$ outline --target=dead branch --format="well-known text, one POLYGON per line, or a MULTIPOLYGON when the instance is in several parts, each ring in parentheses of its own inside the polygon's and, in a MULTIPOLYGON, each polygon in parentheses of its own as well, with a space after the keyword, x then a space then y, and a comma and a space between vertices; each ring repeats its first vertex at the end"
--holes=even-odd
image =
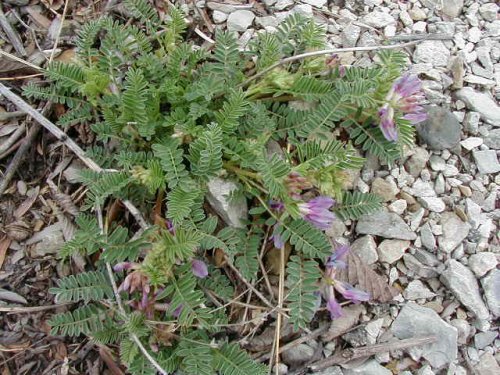
POLYGON ((23 56, 27 56, 27 53, 19 36, 12 26, 10 24, 1 7, 0 8, 0 25, 3 29, 14 48, 19 54, 23 56))
POLYGON ((362 347, 345 349, 330 357, 317 362, 310 365, 309 368, 314 371, 319 371, 336 364, 342 364, 358 358, 367 357, 375 354, 388 352, 396 350, 406 349, 417 346, 433 343, 438 340, 436 336, 426 336, 425 337, 413 338, 378 344, 370 345, 362 347))

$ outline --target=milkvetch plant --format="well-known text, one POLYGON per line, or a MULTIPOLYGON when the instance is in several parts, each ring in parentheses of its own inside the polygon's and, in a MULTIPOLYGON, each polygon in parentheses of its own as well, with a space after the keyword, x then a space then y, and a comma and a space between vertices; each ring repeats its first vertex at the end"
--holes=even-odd
POLYGON ((47 70, 48 85, 27 84, 24 91, 27 96, 63 104, 69 109, 59 120, 59 125, 68 128, 81 124, 91 127, 98 141, 86 152, 107 171, 99 173, 84 170, 80 180, 89 188, 83 209, 109 208, 123 198, 131 201, 155 224, 137 236, 135 222, 107 214, 104 228, 92 214, 82 214, 77 218, 78 232, 61 250, 61 258, 68 259, 75 253, 94 256, 96 270, 64 278, 51 290, 59 301, 86 302, 75 310, 54 316, 50 322, 54 333, 68 335, 86 334, 99 343, 119 343, 121 359, 132 374, 155 373, 130 338, 131 332, 141 340, 164 369, 189 374, 267 374, 266 367, 256 363, 235 344, 224 342, 218 334, 230 325, 229 307, 240 289, 232 270, 238 270, 237 277, 260 288, 260 256, 274 248, 292 251, 286 265, 287 290, 284 301, 290 323, 297 329, 307 327, 317 312, 321 296, 333 318, 341 314, 338 297, 355 302, 366 301, 370 296, 337 279, 335 271, 344 266, 347 250, 325 234, 335 220, 355 219, 380 207, 380 199, 374 195, 345 191, 349 170, 363 167, 362 151, 370 153, 391 164, 414 142, 413 123, 424 117, 416 101, 420 87, 415 77, 401 76, 405 58, 401 53, 385 50, 378 54, 378 64, 368 68, 341 65, 338 56, 325 56, 293 62, 265 71, 284 58, 325 47, 325 30, 311 19, 292 14, 274 33, 260 33, 245 52, 240 51, 234 35, 217 31, 212 49, 201 48, 184 39, 186 28, 183 14, 173 7, 165 21, 143 0, 127 0, 127 5, 137 20, 137 26, 102 17, 83 26, 76 41, 77 55, 73 63, 52 62, 47 70), (250 207, 249 214, 234 228, 218 218, 206 199, 209 183, 216 178, 232 182, 235 188, 227 198, 227 204, 243 199, 250 207), (113 293, 103 268, 110 262, 128 315, 126 319, 113 306, 113 293))

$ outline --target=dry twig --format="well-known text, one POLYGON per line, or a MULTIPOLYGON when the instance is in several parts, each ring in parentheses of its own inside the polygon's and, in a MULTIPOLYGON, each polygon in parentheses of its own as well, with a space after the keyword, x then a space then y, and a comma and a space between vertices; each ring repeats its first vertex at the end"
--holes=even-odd
POLYGON ((438 339, 434 336, 426 336, 424 337, 412 338, 390 342, 371 345, 362 347, 345 349, 330 357, 319 361, 310 365, 309 368, 314 371, 318 371, 337 364, 342 364, 358 358, 367 357, 375 354, 388 352, 396 350, 406 349, 417 346, 433 343, 438 339))
POLYGON ((9 40, 15 49, 20 55, 24 56, 28 55, 19 36, 15 30, 10 24, 0 5, 0 25, 6 33, 9 40))

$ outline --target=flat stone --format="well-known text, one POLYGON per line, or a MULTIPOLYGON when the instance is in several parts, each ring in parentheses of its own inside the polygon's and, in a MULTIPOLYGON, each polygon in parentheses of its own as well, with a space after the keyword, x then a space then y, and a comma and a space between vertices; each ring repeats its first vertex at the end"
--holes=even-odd
POLYGON ((498 375, 500 372, 500 367, 495 358, 491 353, 487 352, 480 357, 480 362, 475 366, 474 370, 477 375, 498 375))
POLYGON ((476 150, 472 153, 477 166, 480 173, 485 174, 496 173, 500 171, 500 164, 497 156, 495 150, 486 150, 482 151, 476 150))
POLYGON ((429 152, 423 148, 418 147, 414 149, 414 153, 408 160, 405 164, 406 168, 411 176, 418 177, 423 169, 426 165, 429 158, 429 152))
POLYGON ((500 270, 494 269, 488 273, 488 275, 481 279, 481 284, 483 288, 486 301, 490 311, 495 317, 500 317, 500 270))
POLYGON ((244 228, 245 226, 241 221, 246 219, 248 215, 248 208, 246 199, 243 196, 239 197, 235 197, 229 201, 228 197, 231 193, 238 189, 237 185, 233 182, 219 178, 214 178, 208 182, 207 186, 208 188, 207 199, 212 207, 221 217, 227 225, 239 228, 244 228))
POLYGON ((313 15, 313 10, 311 5, 307 4, 298 4, 292 9, 291 13, 298 14, 299 14, 306 17, 312 17, 313 15))
POLYGON ((381 197, 384 202, 391 201, 395 199, 396 195, 399 191, 396 184, 391 180, 387 181, 377 176, 372 183, 371 192, 381 197))
POLYGON ((472 272, 465 266, 459 262, 451 258, 447 263, 447 266, 441 275, 440 279, 443 284, 448 287, 460 302, 479 319, 488 319, 489 313, 479 293, 479 289, 477 281, 472 272))
POLYGON ((422 245, 426 248, 431 251, 434 251, 436 247, 436 241, 431 229, 430 225, 427 223, 420 228, 420 233, 422 245))
POLYGON ((281 354, 284 363, 291 366, 297 366, 309 360, 313 357, 314 353, 314 349, 310 346, 306 344, 301 343, 301 344, 295 346, 285 351, 281 354))
POLYGON ((342 44, 344 48, 352 47, 356 46, 356 44, 360 36, 361 32, 361 28, 358 26, 352 23, 351 23, 345 27, 341 34, 342 40, 342 44))
POLYGON ((378 259, 377 246, 372 236, 368 235, 359 238, 354 241, 351 245, 351 251, 355 254, 359 256, 366 264, 371 264, 375 263, 378 259))
POLYGON ((402 258, 405 252, 409 247, 410 243, 409 241, 401 240, 385 240, 381 242, 378 248, 379 259, 381 262, 385 262, 391 264, 402 258))
POLYGON ((496 129, 490 130, 488 135, 484 137, 484 144, 490 148, 496 150, 500 150, 500 128, 496 129))
POLYGON ((432 186, 430 182, 424 181, 421 179, 417 179, 414 183, 410 189, 408 189, 409 193, 413 196, 418 198, 425 197, 435 197, 436 193, 432 186))
POLYGON ((437 295, 431 291, 419 280, 415 280, 410 282, 406 288, 403 293, 403 297, 409 300, 425 299, 432 298, 437 295))
POLYGON ((450 253, 466 238, 468 234, 470 229, 470 225, 462 221, 455 213, 451 212, 444 212, 441 217, 441 222, 443 234, 439 239, 439 246, 440 250, 446 253, 450 253))
POLYGON ((312 5, 312 6, 320 8, 326 5, 327 1, 328 0, 303 0, 301 1, 307 4, 312 5))
POLYGON ((466 344, 471 333, 471 327, 467 320, 463 319, 454 319, 449 323, 457 329, 458 333, 458 343, 464 345, 462 344, 466 344))
POLYGON ((450 50, 446 47, 442 41, 427 40, 417 45, 413 56, 414 62, 419 63, 431 63, 435 67, 442 67, 447 66, 450 55, 450 50))
POLYGON ((441 198, 435 197, 423 197, 418 199, 418 200, 422 205, 422 206, 430 211, 439 213, 444 211, 446 207, 445 203, 444 202, 441 198))
POLYGON ((432 155, 429 160, 429 162, 430 166, 433 171, 444 171, 446 167, 446 161, 442 158, 441 157, 436 155, 432 155))
POLYGON ((392 375, 392 371, 384 367, 374 360, 369 360, 364 363, 360 366, 353 368, 343 370, 343 375, 368 375, 366 374, 375 375, 392 375))
POLYGON ((395 23, 395 19, 388 13, 378 10, 376 10, 372 12, 363 17, 362 21, 366 24, 373 27, 378 28, 382 28, 391 24, 395 23))
POLYGON ((474 342, 476 349, 482 350, 483 349, 493 343, 493 341, 497 338, 498 334, 497 332, 493 331, 489 331, 485 332, 481 332, 475 335, 474 338, 474 342))
POLYGON ((392 325, 391 330, 394 335, 400 339, 406 339, 431 335, 436 336, 437 341, 433 343, 420 346, 409 349, 409 352, 413 359, 418 361, 420 357, 424 358, 430 363, 432 367, 439 369, 456 360, 457 356, 457 331, 454 327, 442 320, 436 312, 431 309, 420 306, 412 302, 408 302, 403 308, 392 325))
POLYGON ((438 150, 448 149, 453 147, 460 141, 461 126, 454 114, 446 108, 432 106, 427 108, 428 119, 421 123, 415 125, 420 139, 428 145, 431 149, 438 150))
POLYGON ((389 211, 393 212, 399 215, 402 215, 405 211, 407 209, 407 205, 408 205, 407 201, 403 199, 400 199, 395 201, 388 206, 389 211))
POLYGON ((479 12, 482 18, 488 21, 492 22, 496 20, 499 9, 498 5, 492 2, 493 3, 490 3, 484 4, 479 7, 479 12))
POLYGON ((416 235, 403 220, 399 215, 381 210, 369 215, 363 215, 359 220, 356 227, 357 233, 364 234, 368 234, 380 236, 386 238, 409 240, 416 240, 416 235))
POLYGON ((225 22, 227 20, 228 16, 227 14, 218 10, 214 10, 212 14, 212 17, 215 23, 218 24, 225 22))
POLYGON ((483 139, 479 137, 470 137, 460 142, 460 143, 463 148, 469 151, 482 145, 483 143, 483 139))
POLYGON ((469 267, 479 279, 482 277, 488 272, 496 267, 498 263, 496 254, 491 252, 480 252, 482 253, 472 254, 469 258, 468 263, 469 267))
POLYGON ((441 12, 447 16, 452 19, 457 17, 461 14, 464 4, 464 0, 440 0, 441 4, 442 4, 442 8, 441 12))
POLYGON ((256 24, 261 26, 264 27, 278 27, 280 22, 277 18, 278 17, 270 16, 266 16, 264 17, 257 17, 256 20, 256 24))
POLYGON ((253 22, 255 17, 254 13, 248 10, 238 10, 233 12, 228 16, 227 23, 227 27, 228 31, 232 31, 243 32, 247 30, 251 26, 253 22))
POLYGON ((464 102, 469 109, 478 112, 484 120, 490 123, 495 126, 500 126, 500 108, 491 97, 491 96, 485 93, 479 92, 469 87, 465 87, 455 92, 456 98, 464 102))

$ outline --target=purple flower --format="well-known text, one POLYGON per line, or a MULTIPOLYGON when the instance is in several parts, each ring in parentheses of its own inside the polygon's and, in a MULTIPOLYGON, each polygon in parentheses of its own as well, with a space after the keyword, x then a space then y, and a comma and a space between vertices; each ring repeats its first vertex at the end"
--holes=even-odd
POLYGON ((284 203, 280 201, 271 200, 269 203, 270 208, 278 212, 282 211, 284 208, 284 203))
POLYGON ((304 219, 312 224, 318 228, 323 230, 328 229, 331 225, 335 217, 334 213, 329 210, 335 202, 332 198, 324 196, 320 196, 313 199, 306 203, 302 203, 298 204, 299 211, 304 219))
POLYGON ((327 300, 327 304, 326 307, 330 314, 331 320, 336 319, 342 316, 342 309, 340 305, 336 299, 334 294, 332 293, 327 300))
POLYGON ((273 233, 271 237, 274 243, 274 247, 278 249, 283 249, 285 245, 285 242, 284 242, 282 237, 278 232, 279 225, 277 224, 274 225, 273 233))
POLYGON ((204 278, 209 275, 208 274, 208 270, 207 265, 203 261, 195 259, 193 259, 191 264, 191 268, 192 272, 196 277, 200 278, 204 278))
POLYGON ((117 263, 113 268, 114 271, 117 272, 118 272, 131 269, 134 265, 132 262, 120 262, 122 263, 117 263))
POLYGON ((343 295, 343 297, 353 302, 354 303, 358 303, 363 301, 367 301, 370 299, 370 295, 368 293, 354 287, 346 282, 336 281, 334 286, 337 291, 343 295))
POLYGON ((350 250, 350 247, 346 245, 341 245, 336 248, 335 249, 333 253, 328 259, 326 264, 327 270, 328 271, 333 271, 336 269, 343 269, 347 267, 347 265, 345 261, 347 254, 350 250))
POLYGON ((423 97, 421 89, 422 84, 418 77, 405 74, 396 81, 387 95, 385 99, 386 103, 382 106, 378 112, 380 119, 380 128, 385 138, 390 141, 396 141, 398 137, 396 126, 394 118, 396 110, 405 113, 403 119, 407 120, 414 124, 421 122, 428 119, 423 107, 417 104, 423 97))

